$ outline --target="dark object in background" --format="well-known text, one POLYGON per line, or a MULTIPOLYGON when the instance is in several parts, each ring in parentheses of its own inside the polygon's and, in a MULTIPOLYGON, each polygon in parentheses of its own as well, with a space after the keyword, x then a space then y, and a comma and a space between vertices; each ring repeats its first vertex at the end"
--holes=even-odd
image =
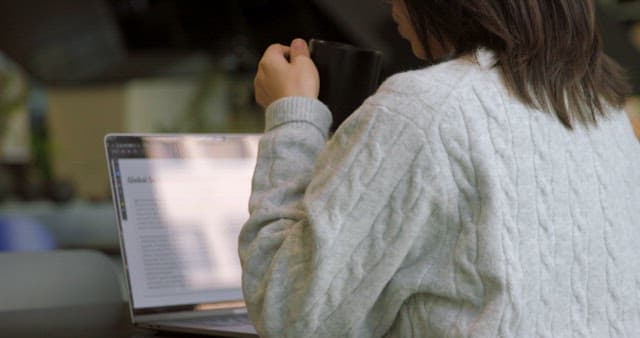
POLYGON ((335 131, 338 127, 355 109, 359 107, 366 98, 375 92, 379 85, 382 62, 382 53, 376 50, 362 48, 339 42, 311 39, 309 44, 312 59, 318 69, 320 80, 320 86, 319 99, 328 106, 332 113, 333 119, 331 130, 335 131))
POLYGON ((0 48, 33 76, 45 83, 65 83, 90 79, 100 75, 125 58, 126 52, 119 29, 110 10, 103 0, 87 0, 83 1, 67 0, 44 1, 36 0, 22 0, 20 1, 0 1, 0 19, 3 27, 0 31, 0 48))
POLYGON ((46 182, 45 196, 52 201, 58 203, 66 203, 71 201, 75 196, 75 190, 72 182, 65 180, 55 180, 46 182))
POLYGON ((133 78, 175 75, 175 66, 185 56, 203 52, 215 57, 234 58, 233 63, 239 65, 235 71, 254 73, 260 56, 269 44, 276 42, 289 44, 293 38, 315 36, 325 39, 350 41, 332 20, 317 8, 313 1, 285 0, 240 0, 226 1, 192 0, 187 1, 173 0, 43 0, 8 1, 0 1, 0 50, 23 67, 30 75, 44 85, 76 85, 110 82, 120 82, 133 78), (282 26, 276 22, 287 22, 282 26))
POLYGON ((30 201, 46 199, 58 203, 63 203, 70 202, 75 196, 75 190, 73 184, 66 180, 58 179, 54 179, 50 177, 42 177, 37 171, 38 168, 34 167, 32 163, 4 163, 0 165, 0 203, 6 199, 16 199, 22 201, 30 201))
POLYGON ((633 93, 640 94, 640 51, 634 48, 630 41, 628 30, 624 23, 621 23, 615 12, 608 8, 611 4, 606 6, 598 4, 596 14, 598 19, 598 23, 601 34, 605 52, 623 67, 627 71, 629 79, 633 88, 633 93))

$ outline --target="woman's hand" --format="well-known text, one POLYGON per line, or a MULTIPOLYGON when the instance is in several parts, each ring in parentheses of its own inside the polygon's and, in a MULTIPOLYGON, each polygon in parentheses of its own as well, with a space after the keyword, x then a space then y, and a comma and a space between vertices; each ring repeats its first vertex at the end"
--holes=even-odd
POLYGON ((259 64, 257 73, 254 82, 255 95, 257 103, 264 108, 268 106, 273 102, 281 98, 291 96, 301 96, 313 98, 318 97, 320 83, 317 69, 310 57, 309 49, 306 43, 303 39, 296 39, 292 41, 291 46, 286 46, 278 44, 271 45, 265 52, 259 64))

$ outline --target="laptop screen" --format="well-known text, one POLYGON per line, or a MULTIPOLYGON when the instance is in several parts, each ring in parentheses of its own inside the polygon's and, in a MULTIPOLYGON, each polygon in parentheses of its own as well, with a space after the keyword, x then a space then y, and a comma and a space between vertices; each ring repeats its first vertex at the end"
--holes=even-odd
POLYGON ((130 299, 134 313, 152 313, 165 308, 190 308, 199 304, 242 299, 241 288, 241 271, 237 250, 237 239, 242 225, 248 217, 248 201, 259 139, 259 135, 197 135, 187 134, 175 135, 157 134, 139 135, 113 134, 106 137, 105 142, 115 208, 117 215, 121 245, 129 285, 130 299))

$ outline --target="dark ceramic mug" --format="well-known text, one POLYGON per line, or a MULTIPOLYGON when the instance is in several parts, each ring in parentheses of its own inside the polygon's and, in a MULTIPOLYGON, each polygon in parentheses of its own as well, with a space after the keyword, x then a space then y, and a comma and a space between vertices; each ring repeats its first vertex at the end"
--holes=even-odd
POLYGON ((379 85, 382 60, 382 53, 376 50, 357 47, 352 45, 339 42, 311 39, 309 45, 311 57, 319 72, 320 82, 319 100, 329 107, 333 117, 332 132, 356 109, 360 106, 365 99, 375 92, 379 85))

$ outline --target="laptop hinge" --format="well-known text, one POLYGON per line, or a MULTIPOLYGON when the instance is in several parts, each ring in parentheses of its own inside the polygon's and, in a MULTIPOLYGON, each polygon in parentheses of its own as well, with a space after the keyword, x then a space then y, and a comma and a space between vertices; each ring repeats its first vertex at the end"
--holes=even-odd
POLYGON ((134 322, 138 323, 159 320, 172 319, 191 318, 201 316, 207 316, 213 313, 219 314, 222 313, 245 313, 247 312, 244 301, 224 301, 226 302, 209 303, 197 304, 193 310, 185 311, 169 311, 160 313, 146 314, 139 314, 134 316, 134 322))

